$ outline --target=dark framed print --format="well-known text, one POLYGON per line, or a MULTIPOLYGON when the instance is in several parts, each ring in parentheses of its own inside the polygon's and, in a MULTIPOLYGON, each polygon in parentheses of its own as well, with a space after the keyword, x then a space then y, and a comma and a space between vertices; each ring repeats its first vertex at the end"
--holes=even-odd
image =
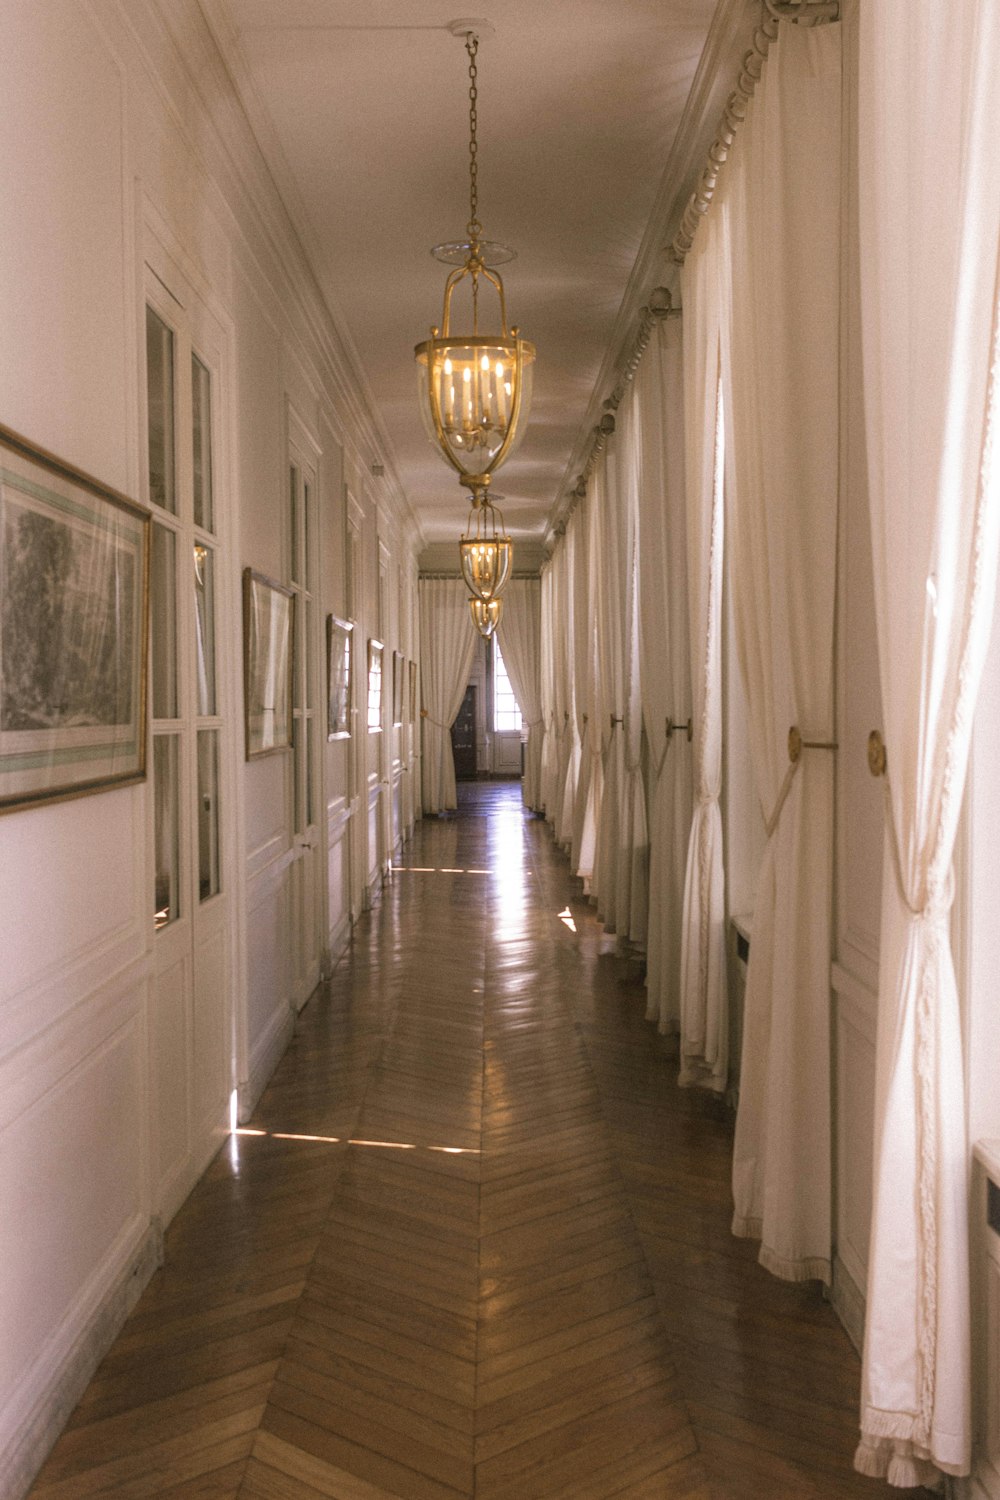
POLYGON ((367 725, 369 733, 382 732, 382 688, 383 666, 383 643, 371 637, 368 642, 368 684, 367 707, 367 725))
POLYGON ((330 614, 327 619, 328 710, 327 733, 328 740, 348 738, 351 731, 350 720, 353 624, 330 614))
POLYGON ((403 722, 404 687, 405 661, 402 653, 394 650, 393 657, 393 695, 392 704, 393 726, 401 726, 403 722))
POLYGON ((294 599, 292 590, 247 567, 244 571, 244 672, 246 759, 292 749, 292 667, 294 647, 294 599))
POLYGON ((411 726, 416 724, 417 716, 417 669, 415 661, 409 659, 408 666, 408 719, 411 726))
POLYGON ((62 800, 144 780, 146 773, 147 660, 150 518, 144 507, 0 426, 0 811, 10 811, 52 800, 62 800))

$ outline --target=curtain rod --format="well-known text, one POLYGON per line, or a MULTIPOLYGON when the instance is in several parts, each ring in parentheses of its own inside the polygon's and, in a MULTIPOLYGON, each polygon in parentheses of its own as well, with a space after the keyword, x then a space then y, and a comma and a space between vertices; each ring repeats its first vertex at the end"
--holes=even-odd
POLYGON ((764 14, 752 37, 752 47, 746 52, 736 86, 729 96, 697 187, 690 197, 678 230, 667 252, 669 259, 678 266, 682 265, 691 247, 699 223, 711 204, 721 169, 729 154, 740 126, 745 120, 748 103, 752 97, 770 47, 779 34, 779 23, 783 20, 810 25, 816 25, 838 20, 840 11, 839 0, 762 0, 764 14))
MULTIPOLYGON (((418 581, 452 581, 463 582, 463 575, 457 571, 452 573, 439 571, 422 572, 418 573, 418 581)), ((512 580, 530 581, 539 577, 539 572, 513 570, 507 577, 512 580)))

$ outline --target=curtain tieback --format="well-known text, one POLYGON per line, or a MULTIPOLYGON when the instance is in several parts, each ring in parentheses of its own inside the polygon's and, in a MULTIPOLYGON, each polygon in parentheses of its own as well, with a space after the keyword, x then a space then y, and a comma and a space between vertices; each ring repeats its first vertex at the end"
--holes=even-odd
POLYGON ((433 718, 426 709, 421 709, 421 717, 431 723, 440 728, 446 732, 450 732, 452 725, 447 725, 433 718))
POLYGON ((947 922, 954 899, 954 874, 950 864, 943 883, 934 880, 933 889, 929 880, 916 900, 911 899, 904 877, 901 856, 887 774, 885 782, 886 817, 894 872, 899 895, 912 920, 931 924, 947 922))
POLYGON ((689 717, 686 723, 676 722, 668 716, 665 722, 665 730, 666 742, 664 750, 658 764, 655 775, 658 783, 664 769, 671 744, 674 735, 685 733, 689 744, 693 738, 693 719, 689 717))
POLYGON ((791 789, 804 749, 836 750, 838 746, 836 741, 823 741, 804 739, 798 727, 793 725, 789 728, 787 741, 789 764, 773 810, 765 825, 768 840, 772 837, 778 825, 782 811, 791 789))

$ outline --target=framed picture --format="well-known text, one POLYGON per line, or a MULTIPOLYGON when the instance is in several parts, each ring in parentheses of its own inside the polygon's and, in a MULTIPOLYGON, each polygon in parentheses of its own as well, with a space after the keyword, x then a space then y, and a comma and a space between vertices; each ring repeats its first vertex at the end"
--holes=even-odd
POLYGON ((0 812, 79 796, 145 779, 150 516, 143 507, 0 426, 0 812))
POLYGON ((294 602, 292 590, 247 567, 244 571, 244 670, 246 759, 292 749, 292 667, 294 648, 294 602))
POLYGON ((331 615, 327 616, 328 713, 327 730, 327 740, 349 738, 351 731, 350 721, 353 624, 331 615))
POLYGON ((401 652, 393 651, 393 698, 392 702, 393 720, 393 726, 400 726, 403 722, 405 660, 401 652))
POLYGON ((415 725, 417 716, 417 669, 415 661, 411 660, 408 663, 408 717, 410 725, 415 725))
POLYGON ((367 724, 369 733, 380 732, 382 727, 382 693, 383 643, 375 639, 368 639, 368 679, 367 724))

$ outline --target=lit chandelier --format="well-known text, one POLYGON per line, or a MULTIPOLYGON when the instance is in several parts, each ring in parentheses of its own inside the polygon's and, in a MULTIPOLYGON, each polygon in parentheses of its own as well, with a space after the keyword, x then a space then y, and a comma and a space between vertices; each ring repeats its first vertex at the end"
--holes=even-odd
POLYGON ((484 639, 489 639, 494 633, 501 619, 503 610, 503 600, 499 598, 494 598, 487 602, 472 597, 469 601, 470 609, 475 626, 484 639))
POLYGON ((459 543, 462 575, 474 599, 486 604, 499 596, 510 574, 513 551, 511 540, 506 534, 502 514, 486 496, 485 490, 479 496, 474 495, 465 532, 459 543))
POLYGON ((493 472, 510 456, 522 436, 530 404, 532 367, 535 354, 533 344, 519 337, 517 327, 508 328, 503 282, 495 266, 512 258, 515 253, 501 245, 483 240, 478 214, 477 175, 477 66, 478 37, 472 21, 452 22, 452 33, 464 36, 469 59, 470 139, 470 214, 466 240, 439 245, 432 252, 440 260, 455 267, 446 279, 441 328, 431 328, 431 338, 416 347, 422 414, 428 434, 473 496, 473 513, 482 512, 463 540, 463 571, 475 595, 485 603, 499 591, 510 569, 511 544, 509 538, 497 539, 495 521, 486 493, 493 472), (494 289, 499 303, 500 333, 481 333, 479 299, 484 285, 494 289), (452 332, 452 301, 456 289, 465 282, 471 301, 471 332, 452 332), (478 561, 466 571, 465 545, 479 547, 478 561), (499 541, 505 557, 484 561, 487 552, 494 552, 499 541), (471 577, 481 577, 481 587, 471 577))

